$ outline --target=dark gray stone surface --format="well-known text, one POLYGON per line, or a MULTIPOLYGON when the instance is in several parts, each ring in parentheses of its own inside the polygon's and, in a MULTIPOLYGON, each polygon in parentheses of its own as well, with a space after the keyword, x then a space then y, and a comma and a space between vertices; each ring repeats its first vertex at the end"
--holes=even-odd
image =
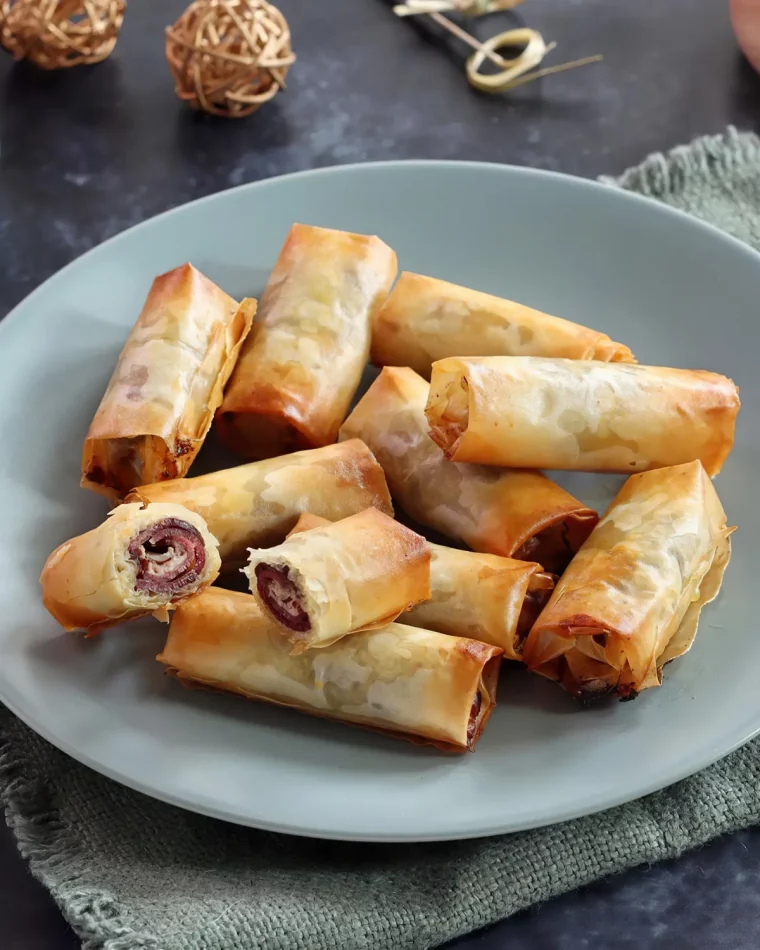
MULTIPOLYGON (((653 150, 661 150, 732 124, 756 130, 760 124, 760 79, 740 60, 731 33, 725 0, 529 0, 518 13, 475 25, 476 30, 495 31, 526 20, 560 45, 551 62, 602 52, 606 62, 527 86, 508 98, 477 95, 464 82, 462 49, 422 24, 397 21, 385 0, 281 0, 291 24, 298 60, 287 91, 253 118, 235 123, 194 115, 175 99, 163 56, 163 27, 182 11, 184 0, 130 3, 119 45, 109 62, 53 75, 0 58, 0 316, 61 266, 104 239, 167 208, 232 185, 300 169, 340 163, 410 157, 472 159, 532 165, 587 176, 619 172, 653 150)), ((755 950, 760 944, 760 831, 751 830, 721 841, 679 861, 629 873, 555 900, 457 944, 457 950, 597 950, 636 948, 755 950)), ((31 879, 5 830, 0 833, 0 944, 4 950, 69 950, 78 944, 43 890, 31 879)))

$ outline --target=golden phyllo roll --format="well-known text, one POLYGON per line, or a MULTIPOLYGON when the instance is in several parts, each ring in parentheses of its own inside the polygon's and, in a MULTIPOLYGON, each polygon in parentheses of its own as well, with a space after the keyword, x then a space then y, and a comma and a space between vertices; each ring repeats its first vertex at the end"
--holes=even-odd
POLYGON ((585 700, 611 692, 630 699, 643 689, 661 684, 663 665, 686 652, 694 640, 701 608, 717 595, 730 555, 731 530, 712 482, 699 461, 630 476, 559 582, 529 635, 524 648, 524 660, 531 669, 562 684, 570 693, 585 700))
POLYGON ((239 304, 188 263, 155 279, 143 308, 127 340, 85 440, 82 461, 82 485, 116 500, 138 485, 181 477, 186 473, 205 439, 241 346, 250 329, 257 303, 249 298, 239 304))
POLYGON ((376 315, 373 326, 371 359, 378 366, 408 366, 429 380, 432 362, 451 356, 535 356, 608 361, 636 362, 628 346, 613 341, 605 334, 514 302, 434 278, 403 271, 386 302, 376 315))
POLYGON ((717 474, 731 450, 740 402, 737 388, 730 379, 712 372, 592 361, 505 357, 485 358, 447 358, 434 364, 426 411, 431 437, 450 460, 496 466, 620 472, 625 474, 700 460, 710 476, 717 474))
POLYGON ((354 631, 388 624, 412 606, 430 597, 430 550, 426 539, 376 509, 371 508, 333 524, 329 522, 311 530, 291 534, 284 543, 273 548, 251 550, 246 573, 252 591, 264 611, 280 624, 297 653, 309 648, 324 647, 354 631))
POLYGON ((393 623, 376 630, 355 633, 323 649, 293 654, 279 627, 263 612, 254 598, 249 595, 213 588, 179 606, 173 615, 166 645, 158 659, 184 683, 230 691, 251 699, 293 708, 313 715, 362 726, 449 751, 463 752, 474 747, 494 706, 501 650, 486 644, 393 623))
POLYGON ((378 238, 340 231, 297 224, 293 225, 264 291, 254 329, 244 348, 228 388, 217 421, 220 437, 231 449, 248 458, 261 459, 332 443, 348 410, 368 358, 372 316, 385 299, 396 274, 396 254, 378 238))
POLYGON ((50 613, 68 630, 82 629, 91 634, 120 622, 151 613, 164 617, 167 608, 207 587, 218 576, 220 564, 217 542, 202 519, 194 512, 175 504, 156 504, 145 507, 134 503, 117 506, 98 527, 59 546, 48 558, 41 575, 43 602, 50 613))
POLYGON ((431 543, 431 597, 402 615, 401 622, 453 635, 472 638, 500 647, 506 659, 521 660, 523 642, 540 611, 548 600, 554 586, 555 576, 543 571, 540 564, 494 555, 455 549, 431 543))

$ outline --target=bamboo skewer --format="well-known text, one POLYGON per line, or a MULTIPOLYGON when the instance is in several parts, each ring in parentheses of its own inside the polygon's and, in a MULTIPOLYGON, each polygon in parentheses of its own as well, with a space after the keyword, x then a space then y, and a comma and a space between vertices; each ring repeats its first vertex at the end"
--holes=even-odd
POLYGON ((604 58, 596 55, 541 69, 535 69, 556 46, 554 42, 546 44, 541 34, 529 28, 516 28, 481 41, 444 15, 443 11, 455 11, 475 16, 514 8, 524 0, 409 0, 404 4, 396 5, 392 10, 400 17, 419 15, 427 16, 474 51, 467 59, 466 72, 469 83, 479 91, 491 93, 506 91, 543 77, 600 61, 604 58), (524 46, 523 50, 517 57, 507 58, 498 54, 497 48, 524 46), (487 59, 502 71, 494 74, 483 73, 479 70, 487 59))

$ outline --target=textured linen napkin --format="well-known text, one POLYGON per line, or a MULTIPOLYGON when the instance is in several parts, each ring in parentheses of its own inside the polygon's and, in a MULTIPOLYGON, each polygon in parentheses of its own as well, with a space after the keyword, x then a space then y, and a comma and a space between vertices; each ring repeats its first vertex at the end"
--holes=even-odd
MULTIPOLYGON (((121 787, 59 753, 0 707, 0 787, 8 820, 35 875, 46 885, 88 950, 424 950, 602 876, 678 855, 721 834, 760 821, 760 740, 754 741, 696 776, 636 802, 594 816, 530 832, 465 842, 416 845, 373 845, 320 842, 239 828, 176 809, 121 787)), ((730 129, 725 135, 701 139, 666 156, 656 155, 609 183, 635 190, 706 219, 760 249, 760 138, 730 129)))

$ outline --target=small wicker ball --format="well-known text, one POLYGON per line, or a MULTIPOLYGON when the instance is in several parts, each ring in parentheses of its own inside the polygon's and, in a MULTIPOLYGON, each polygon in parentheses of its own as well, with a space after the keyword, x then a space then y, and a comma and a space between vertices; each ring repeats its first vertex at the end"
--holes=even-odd
POLYGON ((286 19, 278 9, 264 0, 195 0, 166 32, 166 56, 174 78, 177 95, 193 107, 217 115, 236 118, 251 114, 274 97, 285 84, 285 77, 295 58, 291 48, 290 32, 286 19))
POLYGON ((28 59, 43 69, 50 70, 100 62, 108 57, 116 44, 125 12, 125 0, 0 0, 0 44, 17 59, 28 59))

